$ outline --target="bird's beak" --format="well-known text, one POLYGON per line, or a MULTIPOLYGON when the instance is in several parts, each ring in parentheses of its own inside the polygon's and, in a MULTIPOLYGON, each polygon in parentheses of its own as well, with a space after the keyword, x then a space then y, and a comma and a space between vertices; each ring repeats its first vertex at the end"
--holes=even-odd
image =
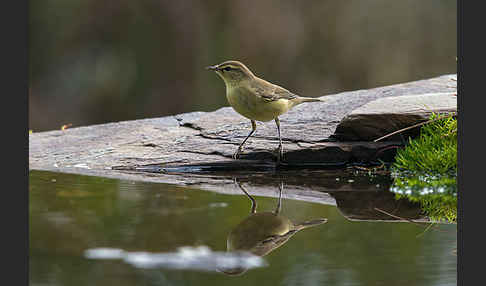
POLYGON ((212 65, 214 66, 210 66, 206 67, 206 70, 211 70, 215 71, 218 70, 218 65, 212 65))

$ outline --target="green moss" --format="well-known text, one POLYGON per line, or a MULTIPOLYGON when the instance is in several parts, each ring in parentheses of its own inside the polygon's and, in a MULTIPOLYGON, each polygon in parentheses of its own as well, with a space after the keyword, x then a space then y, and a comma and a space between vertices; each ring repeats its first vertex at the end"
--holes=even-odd
POLYGON ((454 223, 457 221, 457 190, 456 177, 448 175, 432 176, 423 174, 411 176, 407 175, 402 177, 398 174, 394 174, 394 182, 390 191, 396 192, 396 200, 405 197, 411 201, 420 203, 422 207, 422 211, 428 216, 431 221, 444 221, 454 223))
POLYGON ((457 218, 457 187, 456 183, 457 165, 457 120, 452 117, 447 117, 439 120, 438 115, 433 114, 430 120, 437 120, 427 124, 422 127, 419 137, 414 139, 410 139, 408 144, 404 149, 398 150, 395 160, 391 167, 394 182, 391 189, 397 194, 397 198, 406 197, 412 201, 420 203, 425 214, 433 221, 441 221, 456 222, 457 218))
MULTIPOLYGON (((404 149, 398 150, 394 163, 392 167, 398 169, 419 172, 444 173, 457 170, 457 119, 452 117, 448 117, 427 124, 422 127, 419 138, 413 139, 409 139, 408 145, 404 149)), ((430 119, 437 119, 439 115, 433 114, 430 119)))

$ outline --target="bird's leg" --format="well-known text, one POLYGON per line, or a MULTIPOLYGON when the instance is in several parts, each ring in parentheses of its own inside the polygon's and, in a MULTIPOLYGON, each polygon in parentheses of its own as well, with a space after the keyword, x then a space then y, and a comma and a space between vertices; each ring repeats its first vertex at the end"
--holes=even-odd
POLYGON ((277 163, 280 163, 282 161, 283 157, 283 147, 281 137, 280 126, 280 122, 278 117, 276 117, 275 120, 278 132, 279 142, 279 144, 277 152, 278 152, 277 163))
POLYGON ((279 185, 279 194, 277 206, 275 211, 274 212, 275 214, 279 214, 281 210, 281 203, 283 187, 283 181, 281 181, 279 185))
POLYGON ((236 177, 234 180, 234 181, 237 186, 244 192, 251 201, 252 205, 251 206, 251 214, 256 213, 257 204, 255 200, 245 189, 240 183, 236 181, 236 177))
POLYGON ((243 148, 243 146, 249 137, 255 132, 256 128, 256 122, 253 120, 251 120, 252 128, 251 132, 248 135, 239 146, 237 150, 233 155, 233 159, 238 159, 241 152, 243 148))

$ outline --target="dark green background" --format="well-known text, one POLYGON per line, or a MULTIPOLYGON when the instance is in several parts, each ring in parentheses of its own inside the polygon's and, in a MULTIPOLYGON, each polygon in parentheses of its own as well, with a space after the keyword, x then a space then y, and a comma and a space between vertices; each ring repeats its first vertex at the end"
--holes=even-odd
POLYGON ((58 129, 71 122, 74 126, 169 115, 192 111, 210 111, 227 105, 222 81, 215 75, 205 71, 203 67, 229 59, 239 59, 248 65, 255 73, 300 95, 313 97, 343 91, 369 88, 431 77, 444 74, 456 73, 457 36, 456 25, 456 0, 427 0, 391 1, 387 0, 317 1, 235 1, 75 0, 71 1, 43 0, 29 2, 29 129, 36 131, 58 129))

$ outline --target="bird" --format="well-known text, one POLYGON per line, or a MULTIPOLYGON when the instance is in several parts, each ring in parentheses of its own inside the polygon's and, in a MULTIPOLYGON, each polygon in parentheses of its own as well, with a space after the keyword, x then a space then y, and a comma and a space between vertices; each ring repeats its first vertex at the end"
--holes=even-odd
POLYGON ((252 129, 248 135, 241 143, 231 158, 238 159, 248 138, 252 136, 256 130, 256 121, 267 122, 272 120, 276 123, 279 141, 277 152, 277 162, 281 164, 283 157, 283 149, 280 128, 280 123, 279 116, 287 112, 292 108, 302 103, 309 102, 323 102, 324 100, 319 98, 303 97, 289 91, 289 90, 258 77, 246 66, 242 62, 234 60, 229 60, 218 64, 206 67, 207 70, 213 71, 224 81, 226 89, 226 98, 233 109, 238 113, 251 121, 251 125, 252 129))
MULTIPOLYGON (((291 237, 301 230, 323 224, 329 221, 325 218, 320 218, 298 223, 294 223, 285 216, 281 215, 283 182, 279 184, 279 193, 277 205, 274 211, 269 211, 257 212, 257 202, 235 178, 235 183, 251 201, 251 206, 250 215, 243 220, 231 230, 227 237, 227 251, 232 252, 245 251, 261 257, 265 256, 271 252, 285 244, 291 237)), ((237 267, 235 268, 222 268, 218 270, 228 275, 240 275, 248 270, 244 267, 237 267)))

